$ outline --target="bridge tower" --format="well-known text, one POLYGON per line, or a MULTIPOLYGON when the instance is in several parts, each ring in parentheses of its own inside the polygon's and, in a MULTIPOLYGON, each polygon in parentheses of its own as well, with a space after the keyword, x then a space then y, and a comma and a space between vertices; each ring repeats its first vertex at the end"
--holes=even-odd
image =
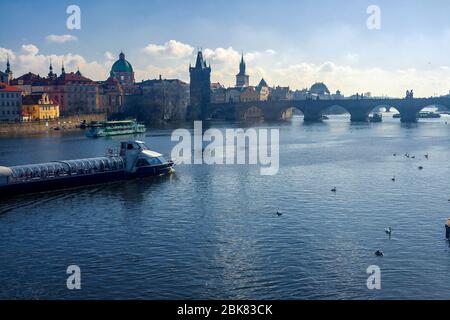
POLYGON ((204 60, 203 55, 201 50, 198 50, 197 57, 195 67, 189 66, 190 76, 190 104, 188 109, 188 113, 187 117, 191 120, 204 120, 208 118, 208 107, 210 103, 211 89, 211 82, 210 77, 211 71, 211 67, 207 65, 204 60))

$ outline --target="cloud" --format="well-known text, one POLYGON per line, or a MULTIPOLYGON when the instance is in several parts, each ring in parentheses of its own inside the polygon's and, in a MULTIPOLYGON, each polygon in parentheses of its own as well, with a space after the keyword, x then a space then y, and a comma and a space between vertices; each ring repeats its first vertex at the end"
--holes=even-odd
POLYGON ((354 63, 359 62, 359 55, 354 53, 350 53, 350 52, 345 55, 346 62, 347 60, 350 63, 354 63))
POLYGON ((46 41, 50 43, 64 43, 73 41, 77 41, 79 39, 75 36, 74 36, 66 34, 67 35, 49 35, 46 37, 46 41))
POLYGON ((24 55, 31 56, 37 55, 39 51, 39 50, 35 45, 31 44, 26 44, 28 45, 22 45, 21 49, 24 55))
MULTIPOLYGON (((272 86, 289 86, 293 89, 309 88, 314 82, 325 82, 331 91, 341 90, 345 95, 349 96, 357 92, 366 92, 371 91, 373 95, 386 95, 403 97, 406 90, 414 89, 416 96, 428 96, 436 94, 447 94, 450 89, 450 65, 428 65, 426 69, 405 67, 392 69, 376 67, 361 67, 359 63, 355 63, 350 60, 358 60, 354 54, 350 54, 349 59, 339 60, 332 59, 322 62, 311 62, 293 63, 293 58, 270 49, 264 49, 259 51, 246 52, 244 56, 247 64, 247 72, 250 76, 250 84, 257 85, 262 77, 272 86)), ((12 69, 16 76, 29 72, 38 73, 42 75, 47 74, 50 58, 53 62, 55 71, 59 73, 61 62, 64 61, 68 72, 75 71, 79 67, 81 72, 86 76, 94 80, 105 80, 108 76, 112 64, 117 58, 116 54, 106 51, 99 61, 92 61, 78 54, 69 53, 62 55, 43 55, 35 44, 24 44, 16 51, 6 48, 0 48, 0 61, 4 62, 8 54, 12 63, 12 69)), ((196 50, 191 45, 172 40, 162 45, 149 45, 144 48, 131 52, 127 58, 134 67, 137 81, 156 78, 160 75, 164 78, 177 78, 189 83, 189 74, 188 69, 189 63, 195 63, 196 50), (143 50, 152 56, 150 63, 147 55, 140 54, 143 50)), ((211 82, 220 82, 227 86, 233 86, 235 82, 235 76, 238 72, 241 53, 232 47, 207 48, 203 50, 206 61, 211 64, 212 69, 211 82)))
POLYGON ((151 56, 169 58, 173 58, 177 59, 189 57, 193 53, 194 49, 193 47, 187 44, 175 40, 171 40, 162 45, 152 44, 148 44, 143 50, 143 52, 151 56))
POLYGON ((15 59, 15 55, 13 51, 9 49, 3 48, 0 47, 0 62, 6 62, 8 57, 9 57, 9 59, 13 61, 15 59))
POLYGON ((230 63, 234 64, 239 61, 240 57, 240 53, 235 50, 231 47, 227 48, 206 49, 204 51, 204 55, 205 59, 209 60, 214 63, 219 64, 230 64, 230 63))
POLYGON ((20 52, 14 52, 13 50, 5 48, 0 48, 0 58, 6 53, 10 53, 11 67, 16 77, 20 76, 26 73, 31 72, 42 75, 47 75, 50 59, 53 63, 55 72, 59 73, 59 68, 64 60, 66 72, 76 71, 78 67, 82 73, 88 77, 95 80, 102 80, 106 79, 109 71, 109 68, 103 64, 96 61, 88 61, 81 55, 69 53, 64 55, 57 55, 53 54, 49 55, 40 54, 39 48, 33 44, 27 44, 21 46, 20 52))
POLYGON ((423 96, 427 97, 436 94, 447 94, 450 88, 450 76, 446 70, 440 67, 435 69, 425 70, 407 69, 389 70, 378 68, 356 68, 343 65, 339 65, 329 61, 321 64, 304 63, 285 66, 280 68, 266 69, 271 79, 283 85, 293 88, 307 88, 316 82, 325 82, 331 91, 334 92, 339 89, 348 96, 358 92, 363 93, 371 91, 373 95, 386 95, 399 97, 403 97, 407 89, 414 89, 416 96, 423 96))
POLYGON ((116 58, 112 52, 108 51, 106 51, 105 54, 104 53, 106 59, 109 60, 114 60, 116 58))

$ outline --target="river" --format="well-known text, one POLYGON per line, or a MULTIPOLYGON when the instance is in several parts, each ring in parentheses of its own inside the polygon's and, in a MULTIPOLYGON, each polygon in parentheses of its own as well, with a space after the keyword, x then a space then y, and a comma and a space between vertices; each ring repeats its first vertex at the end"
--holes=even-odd
MULTIPOLYGON (((404 125, 389 117, 383 123, 351 124, 347 116, 331 116, 330 120, 320 124, 306 124, 296 117, 291 122, 258 126, 280 129, 280 167, 277 176, 261 176, 258 166, 234 165, 225 166, 179 165, 175 176, 122 182, 0 200, 0 299, 351 299, 450 299, 450 245, 445 239, 444 223, 450 215, 450 125, 448 116, 435 120, 422 120, 416 124, 404 125), (78 265, 81 270, 81 290, 68 290, 66 286, 68 265, 78 265), (367 267, 377 265, 381 270, 381 290, 369 290, 366 285, 367 267), (383 231, 388 225, 394 229, 391 238, 383 231), (383 251, 384 257, 375 257, 375 250, 383 251), (414 155, 415 159, 404 157, 405 152, 414 155), (282 210, 283 216, 276 216, 276 210, 282 210), (335 185, 337 193, 329 192, 335 185)), ((33 136, 0 137, 0 164, 4 166, 98 156, 124 138, 86 139, 81 132, 33 136)), ((151 130, 141 137, 152 149, 168 154, 175 144, 170 139, 171 130, 151 130)))

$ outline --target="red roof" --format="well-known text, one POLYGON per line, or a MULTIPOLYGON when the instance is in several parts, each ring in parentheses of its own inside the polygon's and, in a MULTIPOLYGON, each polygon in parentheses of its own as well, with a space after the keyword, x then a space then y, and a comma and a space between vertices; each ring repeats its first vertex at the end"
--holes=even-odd
POLYGON ((17 78, 12 80, 11 83, 13 85, 19 85, 19 81, 24 85, 31 85, 36 82, 45 79, 37 75, 30 72, 28 73, 23 75, 17 78))
POLYGON ((79 74, 71 72, 72 73, 65 73, 61 75, 54 79, 45 78, 30 72, 25 74, 18 78, 12 80, 11 83, 14 85, 19 85, 19 80, 21 85, 47 86, 54 85, 64 85, 68 83, 93 84, 96 82, 79 74))
POLYGON ((76 73, 70 72, 72 73, 65 73, 60 75, 55 81, 58 84, 64 84, 69 82, 86 83, 94 83, 94 81, 90 79, 76 73))
POLYGON ((0 82, 0 92, 22 92, 22 90, 16 87, 14 87, 2 82, 0 82))

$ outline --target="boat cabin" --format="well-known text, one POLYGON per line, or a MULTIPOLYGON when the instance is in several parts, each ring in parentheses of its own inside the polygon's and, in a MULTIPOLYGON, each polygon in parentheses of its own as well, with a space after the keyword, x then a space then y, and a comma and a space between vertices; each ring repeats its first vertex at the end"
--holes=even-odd
POLYGON ((166 164, 168 161, 164 158, 162 154, 152 151, 148 148, 144 142, 140 141, 128 141, 126 142, 121 142, 120 155, 125 159, 126 167, 126 171, 133 173, 137 171, 141 168, 166 164))

